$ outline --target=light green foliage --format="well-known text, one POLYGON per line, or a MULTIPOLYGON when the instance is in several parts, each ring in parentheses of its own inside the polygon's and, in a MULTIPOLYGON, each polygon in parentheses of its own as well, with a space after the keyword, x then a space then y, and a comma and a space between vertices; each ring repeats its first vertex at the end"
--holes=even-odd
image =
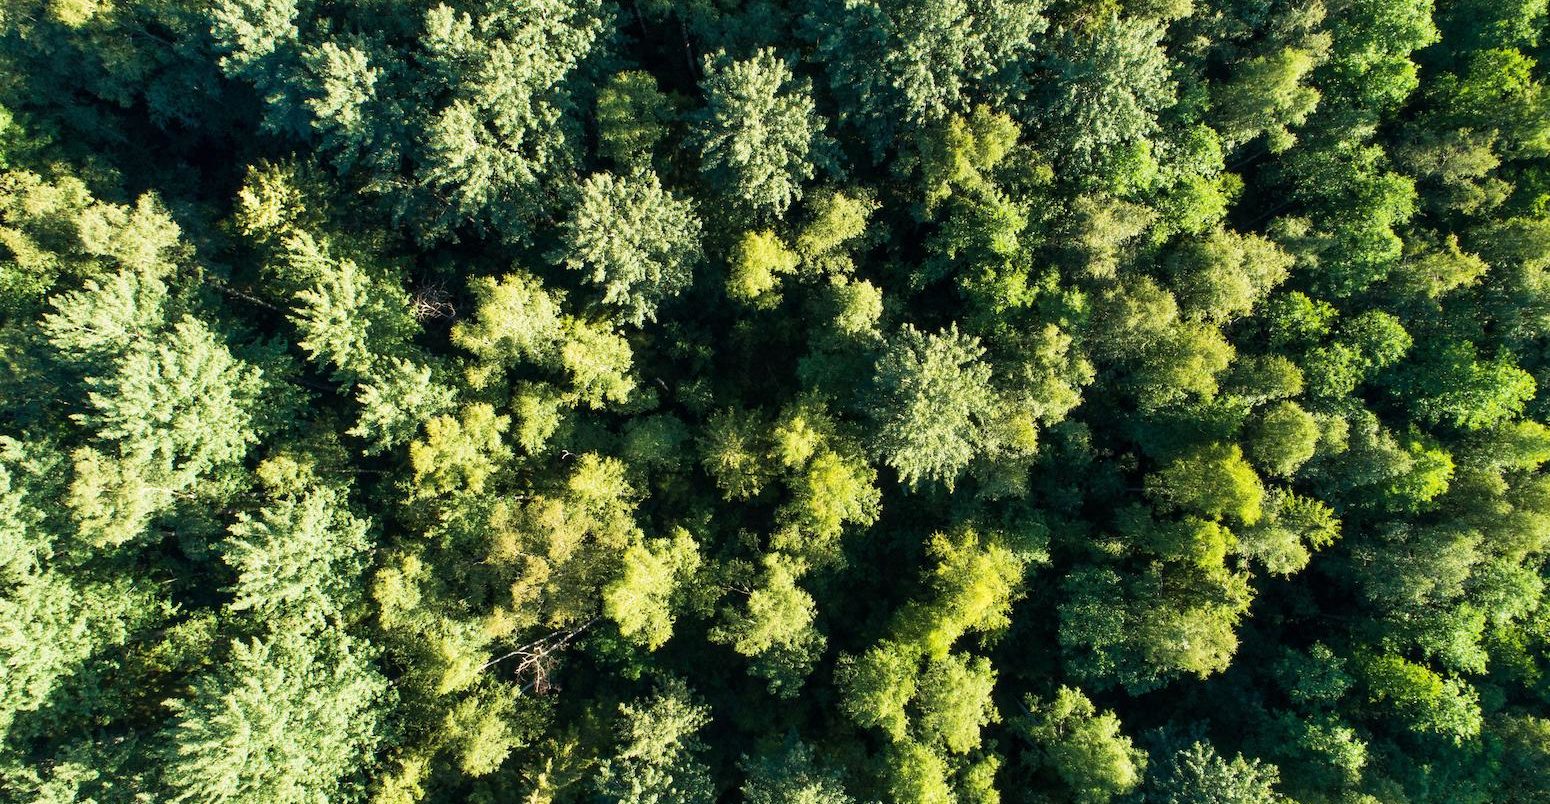
POLYGON ((865 526, 873 524, 879 516, 881 495, 876 485, 876 471, 867 463, 854 445, 842 444, 843 452, 828 448, 818 453, 796 472, 790 481, 792 501, 782 509, 782 517, 796 532, 797 545, 783 545, 784 530, 776 535, 776 545, 819 557, 833 546, 847 524, 865 526))
POLYGON ((358 383, 377 374, 379 361, 385 356, 399 351, 416 326, 411 317, 409 299, 402 289, 371 277, 352 260, 323 258, 320 262, 321 271, 313 284, 296 294, 297 308, 292 316, 301 337, 296 342, 313 361, 332 368, 336 379, 350 383, 358 383))
POLYGON ((1235 359, 1234 348, 1217 328, 1200 323, 1188 322, 1173 329, 1142 355, 1133 376, 1140 403, 1146 408, 1162 408, 1189 398, 1209 399, 1217 394, 1219 387, 1217 378, 1235 359))
POLYGON ((591 323, 572 320, 565 329, 565 340, 560 349, 560 365, 569 377, 573 388, 574 399, 587 407, 600 408, 610 404, 622 404, 629 399, 637 383, 632 373, 633 352, 628 341, 604 323, 591 323))
POLYGON ((1440 676, 1428 668, 1395 656, 1379 656, 1362 661, 1360 667, 1372 701, 1388 709, 1406 726, 1417 731, 1436 734, 1458 741, 1472 738, 1480 733, 1481 717, 1478 693, 1464 681, 1440 676))
POLYGON ((1489 48, 1472 53, 1460 73, 1440 76, 1433 91, 1439 100, 1439 112, 1453 120, 1479 130, 1495 129, 1499 134, 1497 150, 1509 157, 1550 153, 1550 125, 1546 124, 1543 114, 1547 100, 1544 85, 1534 80, 1535 61, 1519 51, 1502 48, 1489 48))
POLYGON ((369 522, 351 515, 343 492, 322 486, 297 497, 283 497, 262 508, 255 516, 240 515, 231 528, 231 537, 222 550, 222 559, 238 573, 231 609, 251 612, 267 620, 310 623, 337 618, 355 602, 359 576, 365 565, 369 522))
POLYGON ((784 526, 773 538, 772 545, 818 563, 829 563, 837 557, 838 541, 847 525, 864 527, 877 521, 880 509, 880 493, 876 485, 876 472, 866 461, 859 444, 841 428, 820 400, 808 399, 786 408, 772 430, 769 456, 784 468, 792 499, 780 509, 778 518, 784 526))
POLYGON ((918 729, 929 740, 956 754, 964 753, 979 746, 981 728, 1000 719, 990 696, 997 676, 986 658, 950 654, 930 662, 920 681, 917 705, 920 711, 918 729))
POLYGON ((808 195, 805 203, 807 218, 795 240, 795 248, 807 270, 840 275, 847 274, 853 269, 854 262, 843 250, 865 236, 871 216, 877 211, 878 204, 869 197, 858 193, 838 191, 822 191, 808 195))
MULTIPOLYGON (((476 356, 482 363, 497 367, 509 366, 523 360, 543 363, 550 359, 561 337, 562 325, 559 296, 547 291, 537 279, 525 274, 513 273, 499 279, 483 277, 474 280, 468 285, 476 307, 473 315, 457 323, 450 333, 454 344, 476 356)), ((482 382, 490 378, 490 369, 481 369, 475 380, 482 382)))
POLYGON ((658 538, 630 546, 622 555, 623 571, 621 576, 602 589, 603 613, 617 624, 621 635, 638 642, 650 651, 660 647, 672 634, 673 617, 670 604, 676 587, 688 581, 701 562, 697 546, 687 531, 678 528, 670 538, 658 538))
POLYGON ((514 748, 519 747, 521 737, 515 730, 522 725, 518 701, 521 691, 510 685, 490 685, 463 699, 447 713, 441 732, 449 736, 454 744, 450 747, 457 757, 459 768, 470 777, 486 776, 498 770, 514 748))
POLYGON ((1299 396, 1305 388, 1305 376, 1302 370, 1290 360, 1280 355, 1262 356, 1242 355, 1230 368, 1224 382, 1225 391, 1251 404, 1299 396))
POLYGON ((664 683, 650 698, 619 705, 618 750, 598 766, 594 781, 598 793, 608 800, 636 804, 693 804, 714 800, 708 768, 695 756, 704 747, 695 734, 712 720, 708 709, 696 699, 684 683, 677 679, 664 683))
POLYGON ((1269 240, 1258 236, 1230 234, 1223 230, 1216 230, 1204 239, 1189 242, 1175 255, 1171 268, 1175 281, 1175 292, 1184 313, 1210 321, 1226 321, 1248 314, 1267 293, 1286 278, 1293 259, 1269 240))
POLYGON ((701 174, 719 192, 730 209, 756 222, 781 218, 792 203, 803 197, 803 183, 815 176, 815 150, 823 146, 823 123, 816 113, 809 86, 795 78, 789 66, 772 49, 763 49, 742 61, 707 60, 703 85, 707 106, 696 118, 700 130, 694 139, 701 152, 701 174))
POLYGON ((1287 293, 1272 295, 1266 304, 1264 314, 1267 331, 1272 343, 1278 346, 1309 343, 1317 340, 1329 331, 1336 316, 1336 310, 1326 301, 1314 299, 1299 291, 1292 291, 1287 293))
POLYGON ((143 535, 152 517, 169 506, 173 500, 171 490, 155 483, 148 470, 136 463, 117 460, 95 449, 84 447, 73 452, 73 480, 66 502, 82 536, 91 544, 101 547, 124 544, 143 535))
POLYGON ((49 499, 56 490, 48 478, 58 472, 62 456, 24 444, 9 437, 0 437, 0 578, 17 583, 34 574, 52 553, 54 536, 44 526, 47 520, 49 499))
POLYGON ((384 75, 383 67, 372 63, 372 53, 357 46, 340 46, 334 42, 326 42, 303 53, 302 60, 306 68, 314 77, 316 94, 302 102, 313 118, 312 127, 321 134, 324 148, 331 152, 342 170, 348 170, 368 155, 363 152, 374 144, 370 125, 371 105, 377 101, 377 83, 384 75))
POLYGON ((1278 490, 1269 490, 1266 496, 1265 515, 1257 525, 1240 529, 1238 536, 1238 548, 1243 554, 1260 562, 1270 573, 1284 576, 1300 571, 1309 561, 1312 551, 1329 546, 1339 537, 1340 523, 1331 508, 1317 500, 1278 490))
POLYGON ((790 249, 770 230, 746 233, 736 241, 729 259, 729 275, 727 281, 727 295, 734 299, 761 308, 773 308, 780 300, 779 286, 783 277, 794 272, 799 262, 799 256, 790 249))
POLYGON ((120 272, 102 278, 85 280, 80 290, 60 294, 52 299, 53 311, 41 318, 41 329, 51 346, 67 359, 88 365, 105 366, 131 342, 151 336, 161 328, 164 321, 167 287, 159 278, 135 272, 120 272))
POLYGON ((1286 166, 1294 195, 1308 202, 1319 213, 1314 222, 1341 220, 1345 225, 1324 228, 1333 234, 1303 233, 1318 243, 1320 263, 1317 278, 1319 290, 1335 297, 1348 297, 1383 279, 1403 255, 1403 242, 1396 230, 1416 213, 1417 193, 1413 180, 1390 169, 1383 150, 1375 146, 1361 146, 1348 141, 1331 148, 1293 151, 1286 166))
POLYGON ((99 439, 115 445, 121 458, 170 476, 188 478, 239 458, 255 437, 250 422, 252 400, 260 388, 258 371, 234 358, 217 336, 197 320, 186 318, 174 324, 162 345, 139 340, 118 360, 111 375, 89 379, 91 411, 81 417, 82 424, 93 429, 99 439))
POLYGON ((857 656, 841 656, 836 666, 835 678, 842 691, 841 708, 850 719, 861 726, 879 728, 896 741, 903 740, 908 724, 905 708, 915 695, 917 687, 918 657, 909 647, 885 640, 857 656))
POLYGON ((1126 278, 1117 286, 1109 288, 1094 300, 1094 319, 1091 323, 1095 354, 1110 359, 1121 359, 1156 348, 1165 343, 1180 317, 1176 297, 1149 277, 1126 278))
POLYGON ((119 649, 129 638, 137 622, 156 613, 157 601, 125 581, 108 584, 77 585, 57 572, 30 572, 10 584, 0 603, 0 660, 8 670, 0 679, 0 729, 9 735, 18 719, 45 709, 97 651, 119 649))
POLYGON ((954 116, 941 125, 927 131, 921 141, 921 170, 925 193, 925 208, 928 213, 955 192, 975 194, 994 191, 987 174, 1002 160, 1016 143, 1021 131, 1008 115, 992 113, 987 106, 977 106, 970 117, 954 116))
POLYGON ((359 757, 374 750, 381 738, 379 716, 387 685, 363 653, 366 647, 339 632, 325 631, 309 640, 294 632, 260 640, 233 642, 229 656, 218 667, 193 681, 190 697, 175 704, 176 717, 166 733, 167 763, 161 770, 177 801, 244 802, 307 802, 338 795, 358 798, 361 786, 359 757))
POLYGON ((816 614, 813 598, 797 584, 802 566, 780 554, 770 554, 765 560, 763 570, 757 586, 747 593, 746 603, 728 610, 726 622, 712 631, 709 637, 714 641, 726 643, 739 654, 754 660, 753 671, 769 680, 772 692, 785 697, 794 697, 825 644, 825 638, 813 627, 816 614))
POLYGON ((1409 59, 1410 53, 1436 41, 1438 32, 1431 19, 1433 6, 1432 0, 1404 0, 1400 2, 1378 2, 1374 0, 1362 0, 1332 20, 1331 84, 1353 101, 1381 108, 1396 106, 1418 86, 1418 67, 1409 59))
POLYGON ((700 261, 699 235, 700 225, 691 203, 665 190, 654 173, 646 172, 622 178, 606 173, 594 174, 581 185, 575 209, 563 226, 562 245, 554 258, 569 269, 582 272, 589 282, 603 289, 602 302, 619 309, 621 320, 638 326, 656 318, 658 307, 690 285, 693 267, 700 261))
POLYGON ((729 500, 746 499, 758 494, 769 477, 769 468, 764 462, 765 453, 766 425, 753 412, 736 409, 728 409, 712 415, 707 423, 700 445, 702 465, 714 479, 723 496, 729 500))
POLYGON ((1451 236, 1440 248, 1432 248, 1406 259, 1391 275, 1391 280, 1408 291, 1416 292, 1435 298, 1461 288, 1475 285, 1491 267, 1477 255, 1462 250, 1456 237, 1451 236))
POLYGON ((104 273, 110 264, 147 278, 164 274, 187 253, 180 239, 180 230, 154 195, 142 195, 132 207, 98 201, 83 181, 68 175, 48 179, 32 172, 16 171, 0 174, 0 242, 8 256, 0 266, 0 296, 8 313, 31 313, 61 279, 89 279, 104 273))
POLYGON ((1227 517, 1246 525, 1254 525, 1261 518, 1264 490, 1258 477, 1237 446, 1209 446, 1173 462, 1147 479, 1147 493, 1161 504, 1208 517, 1227 517))
MULTIPOLYGON (((1128 256, 1137 239, 1144 235, 1156 221, 1156 215, 1146 207, 1099 195, 1083 195, 1072 201, 1070 227, 1072 231, 1069 246, 1079 260, 1085 276, 1095 279, 1113 279, 1123 257, 1128 256)), ((1141 285, 1126 290, 1138 291, 1154 285, 1149 277, 1126 277, 1130 281, 1141 285)))
POLYGON ((1305 83, 1310 73, 1321 60, 1322 53, 1307 49, 1284 47, 1277 51, 1248 58, 1234 65, 1230 79, 1216 89, 1213 111, 1229 147, 1246 143, 1263 133, 1266 138, 1268 148, 1275 152, 1285 151, 1296 143, 1296 135, 1290 130, 1304 123, 1320 102, 1320 93, 1305 83))
POLYGON ((927 576, 931 596, 929 600, 901 614, 902 630, 932 657, 943 657, 966 632, 993 634, 1009 625, 1010 604, 1021 595, 1023 572, 1035 557, 1030 551, 1016 549, 1002 534, 980 532, 965 528, 954 534, 935 534, 927 544, 927 552, 937 562, 927 576))
POLYGON ((1026 717, 1018 722, 1019 731, 1038 747, 1042 759, 1068 787, 1075 800, 1082 802, 1107 802, 1140 786, 1147 763, 1146 753, 1132 745, 1131 739, 1120 732, 1120 720, 1111 712, 1099 712, 1082 691, 1062 686, 1053 699, 1047 701, 1031 698, 1025 702, 1026 717))
POLYGON ((432 497, 460 491, 475 493, 481 491, 490 474, 498 470, 509 456, 509 450, 502 444, 502 436, 510 427, 510 417, 496 414, 490 404, 474 403, 463 407, 457 416, 440 415, 426 422, 424 439, 411 442, 409 449, 409 462, 414 471, 415 495, 421 497, 432 497))
POLYGON ((991 368, 981 361, 985 351, 977 338, 961 334, 955 327, 928 335, 907 324, 891 341, 877 365, 870 408, 875 424, 872 450, 899 475, 900 482, 913 488, 923 481, 940 482, 952 489, 958 476, 979 451, 985 438, 980 429, 993 414, 996 401, 990 382, 991 368))
POLYGON ((890 746, 886 761, 890 769, 887 781, 891 800, 907 804, 949 804, 955 800, 947 778, 948 768, 943 758, 926 746, 911 742, 902 742, 890 746))
MULTIPOLYGON (((253 421, 263 383, 260 370, 233 357, 225 345, 198 319, 184 318, 159 335, 122 343, 111 364, 86 379, 88 410, 75 418, 95 436, 101 448, 83 447, 75 452, 76 469, 68 503, 85 539, 100 545, 117 545, 141 535, 150 518, 168 507, 174 498, 202 476, 236 463, 256 438, 253 421)), ((66 302, 65 311, 80 310, 66 302)))
POLYGON ((878 324, 883 312, 884 304, 881 291, 867 280, 852 281, 834 280, 828 288, 830 302, 834 309, 834 326, 841 333, 848 336, 881 340, 878 324))
MULTIPOLYGON (((1064 583, 1066 598, 1059 606, 1060 626, 1059 637, 1069 671, 1078 679, 1103 687, 1121 685, 1133 692, 1153 690, 1174 677, 1188 673, 1204 678, 1227 668, 1238 646, 1237 627, 1251 600, 1246 574, 1206 562, 1193 561, 1179 567, 1190 567, 1188 588, 1169 590, 1160 584, 1168 568, 1155 565, 1126 585, 1117 573, 1107 568, 1085 567, 1070 574, 1064 583)), ((1212 528, 1189 533, 1213 536, 1212 528)))
POLYGON ((1315 454, 1320 433, 1316 419, 1294 402, 1282 401, 1266 407, 1260 414, 1249 436, 1249 449, 1256 462, 1271 474, 1287 478, 1315 454))

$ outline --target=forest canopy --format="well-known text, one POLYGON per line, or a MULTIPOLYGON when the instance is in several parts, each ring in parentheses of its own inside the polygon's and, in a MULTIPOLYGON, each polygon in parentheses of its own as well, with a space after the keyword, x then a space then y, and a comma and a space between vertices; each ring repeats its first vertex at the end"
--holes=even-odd
POLYGON ((0 0, 0 800, 20 802, 846 804, 1535 802, 1550 800, 1550 16, 1540 0, 0 0))

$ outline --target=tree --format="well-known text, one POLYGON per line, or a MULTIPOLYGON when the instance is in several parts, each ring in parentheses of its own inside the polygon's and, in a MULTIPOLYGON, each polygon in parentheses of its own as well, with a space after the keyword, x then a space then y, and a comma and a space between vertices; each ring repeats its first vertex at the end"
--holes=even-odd
POLYGON ((729 261, 730 273, 727 280, 727 293, 729 297, 762 308, 774 308, 780 301, 779 286, 784 276, 793 273, 799 264, 799 256, 790 249, 770 230, 745 233, 734 245, 729 261))
POLYGON ((982 533, 964 527, 954 534, 935 533, 927 543, 927 553, 937 562, 926 577, 930 594, 928 599, 901 611, 896 631, 933 657, 943 657, 966 632, 993 634, 1009 625, 1011 604, 1021 595, 1024 570, 1035 560, 1035 552, 1021 547, 1001 533, 982 533))
POLYGON ((338 618, 353 605, 370 542, 367 537, 370 522, 351 515, 341 490, 321 486, 298 497, 289 496, 273 501, 255 516, 239 515, 223 548, 221 558, 238 572, 231 609, 254 612, 268 623, 299 622, 305 627, 338 618))
POLYGON ((623 178, 606 173, 595 174, 582 183, 576 208, 564 225, 555 260, 572 270, 584 272, 588 281, 602 288, 604 303, 619 308, 622 321, 636 325, 655 320, 659 306, 689 286, 693 269, 700 259, 699 237, 700 225, 691 203, 665 191, 654 173, 646 172, 623 178))
POLYGON ((695 755, 704 747, 694 734, 710 722, 709 710, 697 701, 682 680, 665 680, 649 698, 620 705, 616 730, 618 747, 614 754, 599 764, 593 780, 597 792, 609 800, 636 804, 709 802, 714 799, 709 770, 695 755))
POLYGON ((360 411, 356 425, 348 433, 367 441, 366 454, 381 453, 411 441, 425 423, 449 410, 454 402, 454 391, 434 378, 432 368, 416 364, 401 358, 393 358, 384 362, 376 375, 363 381, 358 388, 357 395, 360 411))
POLYGON ((156 333, 165 324, 167 285, 154 275, 126 271, 84 281, 80 289, 60 294, 51 299, 52 311, 41 316, 40 329, 50 345, 64 358, 100 371, 108 367, 128 344, 156 333))
POLYGON ((890 772, 886 778, 887 788, 892 800, 912 804, 948 804, 955 800, 948 779, 948 767, 943 758, 928 747, 917 743, 906 741, 892 745, 885 756, 890 772))
POLYGON ((1078 802, 1105 802, 1136 789, 1141 783, 1148 759, 1145 752, 1133 746, 1130 738, 1120 734, 1120 722, 1112 712, 1100 713, 1081 691, 1063 686, 1050 701, 1030 697, 1024 704, 1026 715, 1017 722, 1017 731, 1036 746, 1040 760, 1066 784, 1078 802))
POLYGON ((629 399, 638 382, 632 374, 633 352, 628 341, 605 322, 595 323, 573 319, 567 322, 564 341, 560 351, 560 365, 569 377, 573 388, 571 396, 575 401, 592 408, 599 408, 611 404, 623 404, 629 399))
POLYGON ((296 293, 297 308, 292 317, 302 337, 296 342, 316 362, 333 368, 335 379, 353 384, 378 374, 377 363, 383 357, 403 350, 405 343, 417 328, 411 317, 409 296, 399 287, 371 277, 352 260, 323 258, 319 260, 322 268, 314 284, 296 293))
POLYGON ((841 275, 850 273, 854 265, 853 261, 845 252, 845 248, 862 240, 867 232, 870 219, 877 209, 877 202, 861 192, 835 190, 809 194, 805 200, 806 220, 793 243, 807 271, 841 275))
POLYGON ((650 651, 660 647, 671 635, 673 620, 671 598, 676 587, 687 582, 701 562, 697 546, 686 530, 678 529, 671 538, 658 538, 630 546, 622 557, 623 572, 602 590, 604 614, 616 623, 622 636, 639 642, 650 651))
POLYGON ((1329 546, 1340 536, 1340 523, 1331 508, 1321 501, 1278 490, 1267 491, 1264 517, 1257 525, 1239 530, 1237 547, 1241 553, 1262 563, 1269 573, 1285 576, 1300 571, 1311 559, 1311 551, 1329 546))
POLYGON ((805 34, 816 46, 814 61, 825 67, 830 90, 842 100, 843 120, 859 125, 877 154, 883 153, 898 134, 941 119, 947 114, 967 112, 973 102, 1000 104, 1023 94, 1036 40, 1046 27, 1040 3, 1006 3, 993 0, 955 0, 943 4, 915 0, 867 0, 863 2, 813 1, 802 23, 805 34))
POLYGON ((1516 365, 1510 354, 1502 353, 1489 360, 1479 360, 1471 343, 1453 340, 1422 351, 1426 356, 1407 372, 1401 386, 1408 404, 1418 420, 1431 423, 1444 422, 1464 430, 1479 430, 1515 417, 1536 390, 1535 380, 1516 365))
POLYGON ((919 710, 918 730, 928 740, 955 754, 962 754, 979 747, 982 727, 1000 720, 991 697, 997 676, 987 658, 949 654, 941 658, 932 660, 921 678, 916 704, 919 710))
POLYGON ((1245 525, 1254 525, 1261 518, 1264 490, 1257 475, 1243 457, 1241 448, 1217 445, 1202 448, 1189 456, 1178 459, 1147 479, 1147 493, 1161 505, 1180 509, 1207 517, 1218 518, 1228 516, 1245 525))
POLYGON ((625 71, 615 75, 599 90, 596 110, 600 153, 623 169, 635 170, 649 167, 654 149, 666 134, 676 114, 672 99, 659 91, 656 79, 647 71, 625 71))
POLYGON ((790 480, 792 500, 781 508, 778 516, 786 525, 772 540, 773 546, 806 556, 821 562, 831 559, 846 525, 867 526, 877 521, 880 511, 880 493, 876 485, 876 472, 865 460, 857 446, 842 443, 843 452, 827 448, 806 462, 790 480))
POLYGON ((1272 474, 1284 477, 1292 476, 1298 468, 1315 455, 1320 434, 1316 419, 1294 402, 1281 401, 1264 409, 1249 435, 1249 450, 1255 461, 1272 474))
MULTIPOLYGON (((570 80, 603 39, 603 18, 596 3, 586 0, 542 0, 521 12, 496 7, 476 17, 443 4, 426 10, 422 27, 410 46, 416 60, 410 84, 417 92, 401 104, 385 104, 386 116, 406 107, 421 142, 400 144, 412 159, 412 192, 395 194, 389 199, 399 217, 428 238, 442 238, 464 223, 511 240, 528 234, 546 180, 563 175, 576 164, 579 132, 570 80)), ((400 182, 396 175, 382 175, 376 181, 391 186, 400 182)), ((397 165, 385 159, 383 170, 397 171, 397 165)), ((399 121, 388 119, 378 124, 396 128, 399 121)))
POLYGON ((179 486, 215 467, 239 459, 256 437, 252 425, 252 411, 262 385, 257 369, 235 358, 214 333, 196 319, 184 318, 173 325, 164 343, 136 342, 117 362, 112 375, 88 378, 90 412, 81 415, 81 423, 95 431, 97 438, 115 445, 122 459, 180 479, 179 486))
POLYGON ((785 62, 771 49, 760 50, 744 61, 706 60, 703 88, 706 95, 706 108, 695 117, 701 132, 694 138, 701 155, 701 173, 705 180, 718 189, 729 208, 749 221, 764 222, 780 219, 792 203, 803 197, 803 184, 816 174, 815 160, 825 145, 822 119, 817 115, 807 82, 798 82, 785 62))
POLYGON ((482 490, 488 477, 503 465, 510 452, 503 444, 502 436, 510 427, 510 417, 496 414, 491 406, 485 403, 474 403, 463 407, 458 416, 440 415, 427 422, 424 439, 410 443, 409 460, 413 470, 417 496, 428 498, 461 491, 476 493, 482 490))
POLYGON ((951 490, 960 472, 973 459, 985 439, 981 429, 994 413, 995 395, 990 383, 991 368, 982 361, 984 350, 977 338, 960 334, 955 326, 928 336, 908 324, 891 340, 876 367, 872 383, 873 397, 868 406, 875 425, 872 451, 897 472, 902 483, 913 488, 923 481, 942 482, 951 490))
POLYGON ((1269 240, 1255 235, 1236 235, 1219 228, 1203 239, 1187 241, 1174 255, 1170 265, 1176 295, 1183 313, 1213 322, 1229 321, 1250 313, 1271 290, 1287 278, 1293 258, 1269 240))
POLYGON ((1195 742, 1153 766, 1154 776, 1147 786, 1147 798, 1170 804, 1205 804, 1210 801, 1225 804, 1272 804, 1282 800, 1273 789, 1279 779, 1278 769, 1257 760, 1245 760, 1240 754, 1229 761, 1220 756, 1209 743, 1195 742))
POLYGON ((552 360, 563 330, 563 322, 559 296, 544 289, 540 281, 526 274, 516 273, 497 278, 478 277, 468 285, 476 306, 474 315, 455 324, 450 334, 454 344, 474 355, 491 368, 481 368, 473 377, 476 385, 491 381, 495 369, 512 366, 523 360, 543 364, 552 360))
MULTIPOLYGON (((121 577, 110 584, 75 584, 63 573, 45 570, 28 573, 15 580, 0 599, 0 612, 5 626, 0 627, 0 658, 9 669, 0 682, 0 728, 14 744, 23 743, 35 727, 18 726, 18 721, 49 708, 49 702, 69 693, 71 679, 88 670, 95 652, 119 650, 153 613, 157 598, 121 577)), ((47 720, 41 727, 46 733, 51 725, 47 720)))
POLYGON ((1145 139, 1157 129, 1157 114, 1174 103, 1175 85, 1169 74, 1167 55, 1159 44, 1164 29, 1155 20, 1114 16, 1079 30, 1061 30, 1055 40, 1052 53, 1045 61, 1054 78, 1046 108, 1051 112, 1047 128, 1060 144, 1052 151, 1069 159, 1074 170, 1089 171, 1120 148, 1145 139))
POLYGON ((1390 710, 1403 725, 1416 731, 1433 733, 1458 741, 1472 738, 1479 734, 1482 724, 1478 693, 1465 682, 1440 676, 1428 668, 1395 656, 1374 656, 1361 662, 1358 667, 1368 687, 1371 700, 1390 710))
POLYGON ((1343 102, 1379 110, 1398 106, 1418 85, 1418 68, 1409 58, 1410 54, 1436 41, 1439 34, 1432 20, 1432 4, 1423 0, 1389 3, 1364 0, 1331 20, 1332 49, 1326 70, 1329 74, 1327 84, 1343 102))
POLYGON ((743 798, 751 804, 849 804, 854 800, 846 794, 839 774, 820 765, 816 760, 813 749, 790 733, 781 744, 752 758, 745 756, 740 763, 747 776, 742 788, 743 798))
POLYGON ((362 798, 366 768, 363 757, 370 756, 382 738, 379 722, 388 684, 371 665, 363 645, 338 631, 326 630, 309 639, 297 632, 283 632, 267 639, 232 643, 227 661, 193 681, 190 698, 174 702, 175 718, 164 734, 168 762, 162 771, 176 801, 253 802, 311 802, 323 797, 362 798))
POLYGON ((752 672, 769 680, 772 693, 788 698, 795 696, 825 645, 825 637, 814 628, 816 612, 813 597, 797 585, 801 565, 779 554, 770 554, 765 559, 759 585, 747 593, 746 604, 728 611, 727 622, 710 632, 711 640, 728 644, 740 655, 753 659, 752 672))
POLYGON ((754 412, 732 408, 713 414, 707 423, 700 445, 702 464, 715 480, 724 498, 731 500, 747 499, 758 494, 770 475, 769 468, 764 462, 767 425, 754 412))
POLYGON ((895 741, 903 740, 909 723, 905 708, 914 697, 917 691, 918 655, 905 645, 883 640, 859 655, 842 655, 836 665, 835 680, 842 691, 841 708, 851 720, 861 726, 880 728, 895 741))
POLYGON ((1302 125, 1317 107, 1321 97, 1319 91, 1304 83, 1321 60, 1322 54, 1313 50, 1293 47, 1284 47, 1276 51, 1247 58, 1234 65, 1230 79, 1215 88, 1213 113, 1229 147, 1245 144, 1262 134, 1266 136, 1268 148, 1273 152, 1284 152, 1295 144, 1297 138, 1290 129, 1302 125))

